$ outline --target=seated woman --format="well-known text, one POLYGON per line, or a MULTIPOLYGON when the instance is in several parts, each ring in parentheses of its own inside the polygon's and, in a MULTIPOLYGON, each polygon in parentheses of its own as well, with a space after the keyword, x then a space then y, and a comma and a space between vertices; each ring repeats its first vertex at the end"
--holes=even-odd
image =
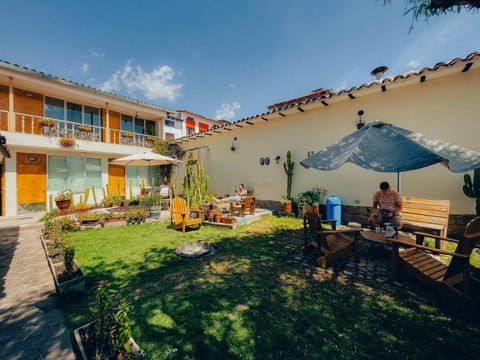
POLYGON ((244 184, 239 184, 235 186, 234 194, 235 195, 220 199, 214 198, 215 203, 216 202, 236 202, 242 200, 246 195, 247 197, 247 191, 245 188, 244 184))

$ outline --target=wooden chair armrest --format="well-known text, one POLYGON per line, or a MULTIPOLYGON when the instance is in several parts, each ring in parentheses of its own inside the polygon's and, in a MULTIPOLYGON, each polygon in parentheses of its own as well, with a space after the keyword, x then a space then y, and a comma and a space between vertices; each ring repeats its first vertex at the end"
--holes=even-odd
POLYGON ((203 214, 203 210, 197 209, 190 209, 190 213, 196 213, 200 215, 203 214))
POLYGON ((187 215, 183 212, 177 211, 172 210, 171 213, 174 214, 181 214, 183 216, 187 215))
POLYGON ((460 240, 444 237, 443 237, 439 235, 429 233, 421 232, 414 232, 414 235, 419 236, 427 237, 441 240, 453 242, 458 243, 459 241, 460 240))
POLYGON ((358 233, 362 231, 363 231, 363 229, 357 228, 345 228, 347 229, 329 230, 320 230, 316 232, 319 234, 330 234, 347 233, 358 233))
POLYGON ((461 258, 468 259, 469 257, 468 255, 462 254, 457 253, 446 250, 428 247, 428 246, 421 245, 407 242, 396 239, 391 238, 387 238, 384 240, 391 242, 395 244, 402 245, 406 247, 414 247, 418 249, 426 250, 432 252, 432 253, 441 254, 458 257, 461 258))

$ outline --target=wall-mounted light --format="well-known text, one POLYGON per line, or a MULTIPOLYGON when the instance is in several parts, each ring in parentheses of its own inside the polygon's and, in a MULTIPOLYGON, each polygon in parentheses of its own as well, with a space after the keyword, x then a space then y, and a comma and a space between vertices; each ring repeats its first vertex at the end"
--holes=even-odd
POLYGON ((267 167, 270 163, 270 158, 269 157, 265 157, 264 162, 267 167))
POLYGON ((365 124, 366 123, 362 122, 362 117, 364 113, 364 111, 363 110, 359 110, 357 113, 359 117, 358 122, 357 120, 356 125, 357 129, 361 129, 365 124))
POLYGON ((237 137, 234 137, 230 148, 231 151, 235 151, 236 150, 235 143, 237 139, 237 137))
POLYGON ((261 157, 259 161, 260 165, 264 166, 263 165, 265 164, 265 160, 264 157, 261 157))
POLYGON ((308 157, 313 156, 314 155, 314 151, 308 151, 307 156, 308 157))
POLYGON ((281 163, 280 162, 280 158, 281 159, 280 155, 277 155, 275 158, 276 165, 277 164, 281 163))

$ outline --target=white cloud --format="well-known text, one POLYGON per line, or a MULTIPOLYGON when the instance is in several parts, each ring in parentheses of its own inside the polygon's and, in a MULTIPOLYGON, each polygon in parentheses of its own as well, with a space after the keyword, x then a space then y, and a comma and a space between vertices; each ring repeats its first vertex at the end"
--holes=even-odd
POLYGON ((83 63, 81 66, 81 69, 84 74, 87 74, 89 69, 89 65, 87 63, 83 63))
POLYGON ((166 65, 160 66, 154 69, 150 72, 145 72, 140 65, 135 66, 129 61, 125 66, 114 74, 99 87, 105 91, 120 91, 124 90, 128 92, 133 92, 140 91, 149 99, 166 99, 170 101, 176 100, 181 95, 182 84, 175 83, 175 72, 170 66, 166 65))
POLYGON ((104 58, 105 56, 106 55, 102 52, 94 49, 89 49, 90 54, 92 57, 99 58, 104 58))
POLYGON ((425 27, 416 26, 410 34, 413 40, 404 48, 392 70, 395 73, 403 73, 404 71, 413 69, 418 70, 426 66, 431 66, 440 61, 447 61, 454 57, 467 55, 473 49, 478 48, 480 41, 472 36, 470 40, 465 35, 478 33, 479 26, 477 18, 470 16, 463 16, 456 14, 452 14, 431 19, 425 27), (457 51, 462 51, 462 53, 457 53, 457 51))
POLYGON ((226 103, 222 103, 219 108, 215 111, 214 119, 219 120, 227 120, 227 121, 231 120, 235 118, 235 111, 241 108, 241 105, 237 102, 235 101, 230 104, 226 103))

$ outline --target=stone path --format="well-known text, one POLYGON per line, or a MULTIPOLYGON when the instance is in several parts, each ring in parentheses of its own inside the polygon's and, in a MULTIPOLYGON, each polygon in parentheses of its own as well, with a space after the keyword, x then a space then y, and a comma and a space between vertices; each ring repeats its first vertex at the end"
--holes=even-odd
POLYGON ((65 325, 62 312, 58 309, 56 293, 53 281, 38 234, 42 224, 37 222, 39 216, 23 216, 9 219, 4 217, 0 222, 0 359, 67 359, 75 359, 69 332, 65 325))

